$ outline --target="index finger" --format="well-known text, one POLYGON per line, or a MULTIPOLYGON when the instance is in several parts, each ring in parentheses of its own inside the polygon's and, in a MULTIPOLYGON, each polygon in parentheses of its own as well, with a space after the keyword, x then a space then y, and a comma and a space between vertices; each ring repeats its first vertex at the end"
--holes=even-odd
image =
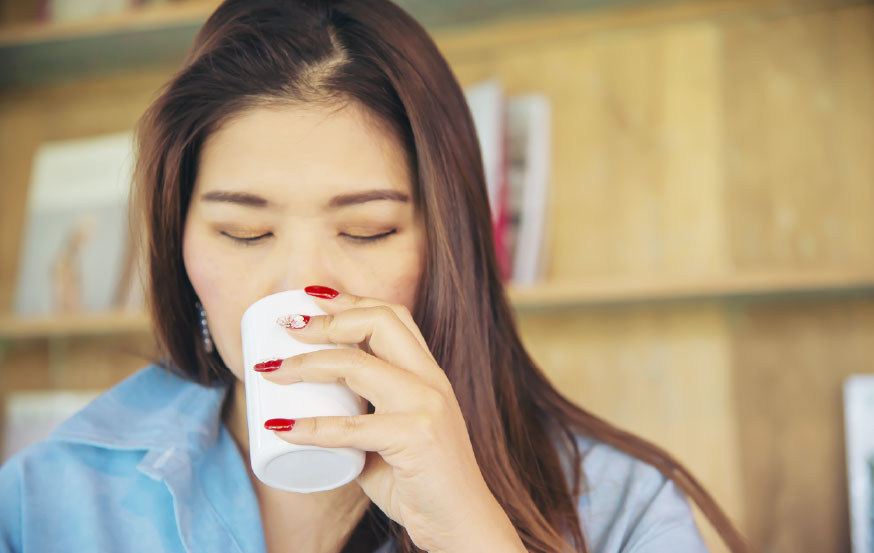
POLYGON ((304 290, 314 298, 319 306, 328 314, 333 314, 346 310, 356 308, 387 307, 392 310, 399 320, 413 336, 435 365, 436 361, 430 349, 410 311, 405 305, 387 302, 374 298, 359 296, 339 291, 323 286, 308 286, 304 290))

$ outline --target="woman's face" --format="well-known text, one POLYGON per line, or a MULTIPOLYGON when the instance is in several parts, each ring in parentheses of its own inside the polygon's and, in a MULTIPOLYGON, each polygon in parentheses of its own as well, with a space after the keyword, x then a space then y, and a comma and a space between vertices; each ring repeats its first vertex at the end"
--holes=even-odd
POLYGON ((413 204, 412 175, 401 146, 393 136, 372 123, 354 103, 339 110, 311 107, 262 107, 250 109, 228 120, 203 144, 197 178, 184 229, 183 254, 187 274, 205 310, 214 344, 225 363, 239 379, 243 378, 240 321, 245 309, 259 298, 282 291, 320 285, 413 308, 423 261, 424 229, 413 204))

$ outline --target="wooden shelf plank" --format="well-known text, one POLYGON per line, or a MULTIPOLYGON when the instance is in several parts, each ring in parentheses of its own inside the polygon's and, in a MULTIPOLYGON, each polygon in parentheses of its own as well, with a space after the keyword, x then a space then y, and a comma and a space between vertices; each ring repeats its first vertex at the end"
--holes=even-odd
POLYGON ((175 2, 142 7, 115 14, 101 16, 86 20, 65 22, 39 22, 0 28, 0 48, 52 42, 91 38, 102 35, 128 33, 154 29, 166 29, 171 27, 200 25, 218 5, 218 0, 190 0, 182 2, 175 2))
POLYGON ((79 315, 67 315, 32 317, 24 317, 8 314, 0 315, 0 340, 17 340, 74 336, 97 336, 148 333, 151 327, 149 316, 141 312, 109 311, 111 312, 79 315))
MULTIPOLYGON (((579 308, 652 302, 692 301, 749 298, 765 298, 843 293, 874 293, 874 268, 861 272, 771 273, 703 277, 591 278, 562 282, 551 282, 533 286, 508 286, 508 292, 513 306, 520 311, 542 309, 579 308)), ((69 336, 92 336, 148 333, 152 327, 148 314, 135 312, 108 312, 77 316, 73 315, 34 317, 22 317, 10 314, 0 315, 0 340, 16 340, 50 338, 69 336)))
POLYGON ((512 304, 519 310, 546 308, 596 306, 601 305, 694 300, 704 300, 840 293, 874 292, 874 268, 861 272, 776 272, 714 276, 640 277, 616 277, 590 278, 525 287, 510 286, 508 291, 512 304))
POLYGON ((91 21, 21 26, 0 31, 0 89, 51 84, 72 79, 85 78, 165 65, 175 65, 180 63, 200 27, 210 12, 212 2, 183 2, 99 18, 91 21))
MULTIPOLYGON (((0 29, 0 89, 49 84, 76 78, 85 78, 151 67, 179 64, 199 28, 218 4, 218 0, 185 0, 145 7, 83 21, 19 25, 0 29)), ((547 37, 557 38, 615 28, 709 17, 726 17, 761 9, 764 3, 777 11, 792 9, 819 9, 837 2, 849 5, 867 0, 706 0, 595 0, 584 3, 573 0, 495 0, 487 6, 475 7, 466 0, 442 0, 438 2, 425 2, 418 0, 399 0, 399 4, 434 34, 443 53, 455 53, 524 44, 547 37), (488 32, 470 32, 471 27, 478 28, 490 24, 488 32)))

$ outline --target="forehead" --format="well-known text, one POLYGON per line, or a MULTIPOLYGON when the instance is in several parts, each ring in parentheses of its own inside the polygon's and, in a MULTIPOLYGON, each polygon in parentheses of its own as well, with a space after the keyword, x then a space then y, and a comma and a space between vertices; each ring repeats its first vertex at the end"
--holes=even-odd
POLYGON ((219 189, 241 190, 269 196, 279 203, 315 200, 340 193, 369 190, 374 188, 393 189, 410 194, 412 186, 412 178, 405 151, 396 137, 358 105, 351 103, 341 107, 287 106, 268 106, 251 108, 231 117, 209 136, 201 149, 196 187, 202 192, 219 189))

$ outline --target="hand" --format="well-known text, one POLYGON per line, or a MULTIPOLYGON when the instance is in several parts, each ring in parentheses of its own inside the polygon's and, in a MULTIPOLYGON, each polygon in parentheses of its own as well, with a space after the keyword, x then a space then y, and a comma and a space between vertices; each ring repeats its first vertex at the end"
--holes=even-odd
POLYGON ((355 448, 367 451, 365 467, 357 481, 367 496, 390 518, 404 526, 416 546, 430 552, 493 551, 525 551, 514 527, 487 487, 477 463, 460 407, 444 371, 438 366, 409 311, 405 307, 341 293, 332 299, 315 299, 328 315, 297 319, 299 328, 287 329, 295 339, 309 343, 356 344, 359 348, 322 350, 285 359, 276 371, 263 373, 265 378, 281 385, 297 382, 341 382, 374 405, 374 413, 350 417, 322 417, 296 420, 291 430, 276 432, 279 437, 293 444, 355 448))

